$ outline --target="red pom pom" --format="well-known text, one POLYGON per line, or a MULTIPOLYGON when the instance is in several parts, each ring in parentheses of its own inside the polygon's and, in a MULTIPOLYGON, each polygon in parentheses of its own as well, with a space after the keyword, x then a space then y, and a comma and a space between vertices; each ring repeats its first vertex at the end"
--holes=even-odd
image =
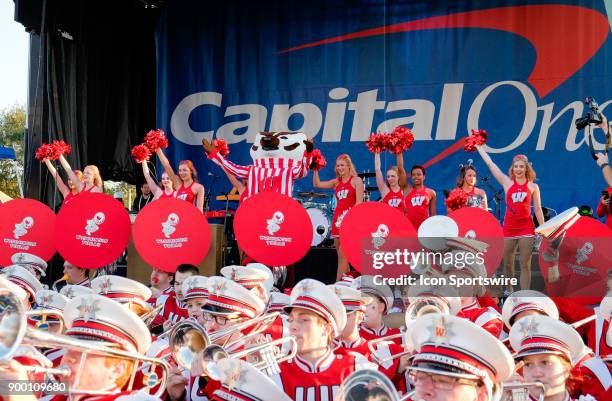
POLYGON ((445 205, 447 206, 449 212, 463 208, 467 205, 468 197, 467 193, 463 189, 459 188, 455 188, 455 189, 451 191, 448 197, 445 201, 445 205))
POLYGON ((150 149, 151 153, 155 153, 159 149, 164 149, 168 147, 168 141, 163 130, 159 129, 157 130, 152 130, 147 133, 145 137, 145 145, 150 149))
POLYGON ((312 151, 312 157, 310 167, 313 170, 318 171, 326 166, 327 163, 325 158, 319 149, 316 149, 312 151))
POLYGON ((224 157, 228 155, 229 153, 229 147, 225 139, 216 139, 212 141, 212 144, 216 149, 219 154, 224 157))
POLYGON ((35 156, 37 160, 42 161, 45 159, 53 160, 57 160, 53 157, 55 157, 55 151, 52 145, 44 143, 36 150, 36 152, 35 156))
POLYGON ((413 147, 414 141, 414 136, 408 128, 399 126, 395 128, 393 132, 389 135, 387 135, 387 150, 391 153, 395 154, 399 154, 413 147))
POLYGON ((480 146, 485 144, 488 136, 488 133, 484 130, 471 130, 471 135, 466 138, 465 141, 464 150, 467 152, 472 152, 476 151, 476 146, 480 146))
POLYGON ((373 133, 370 137, 365 143, 370 152, 375 153, 379 153, 385 151, 386 149, 388 139, 386 133, 373 133))
POLYGON ((141 163, 146 160, 149 160, 151 153, 151 152, 148 146, 144 144, 139 144, 141 145, 134 146, 131 151, 131 153, 134 159, 139 163, 141 163))
POLYGON ((71 145, 70 145, 63 141, 54 141, 51 145, 55 151, 57 158, 58 159, 60 155, 66 155, 70 153, 71 149, 71 145))

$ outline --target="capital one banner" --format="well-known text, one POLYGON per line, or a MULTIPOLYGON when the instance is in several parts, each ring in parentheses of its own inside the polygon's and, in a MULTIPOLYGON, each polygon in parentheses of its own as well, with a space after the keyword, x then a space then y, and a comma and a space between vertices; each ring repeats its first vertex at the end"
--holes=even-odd
MULTIPOLYGON (((330 163, 321 172, 322 179, 332 178, 334 157, 342 153, 351 154, 358 171, 373 170, 373 158, 363 143, 373 131, 390 131, 397 125, 409 126, 415 135, 415 146, 405 154, 405 165, 428 164, 426 185, 438 191, 438 210, 444 210, 442 190, 454 187, 459 165, 472 160, 479 172, 480 186, 488 192, 490 206, 494 208, 493 195, 501 189, 476 153, 452 152, 432 162, 433 158, 452 146, 471 129, 484 129, 489 132, 488 151, 502 170, 507 172, 514 154, 527 154, 537 174, 544 206, 561 211, 570 206, 586 204, 595 207, 605 183, 588 150, 584 130, 577 131, 573 121, 587 112, 583 99, 590 95, 597 100, 603 113, 612 118, 612 62, 609 13, 603 1, 409 1, 275 1, 255 2, 230 0, 223 2, 180 1, 166 3, 158 27, 158 125, 170 134, 169 157, 176 164, 179 160, 192 159, 205 186, 216 194, 227 191, 231 187, 218 167, 204 157, 200 143, 203 138, 224 138, 230 146, 229 160, 242 164, 250 164, 249 147, 258 131, 300 130, 312 137, 330 163)), ((605 137, 599 128, 594 130, 595 147, 602 150, 605 137)), ((313 184, 310 176, 297 182, 296 190, 309 190, 313 184)), ((383 155, 383 169, 396 163, 394 155, 383 155)))

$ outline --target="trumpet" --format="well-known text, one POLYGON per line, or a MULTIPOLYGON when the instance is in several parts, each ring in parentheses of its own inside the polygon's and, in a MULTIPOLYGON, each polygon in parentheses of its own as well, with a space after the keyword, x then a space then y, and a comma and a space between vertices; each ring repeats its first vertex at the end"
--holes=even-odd
MULTIPOLYGON (((170 353, 166 358, 172 357, 178 365, 184 369, 190 369, 194 360, 201 352, 207 367, 210 363, 226 357, 239 358, 246 358, 260 352, 261 361, 254 364, 256 368, 269 372, 278 372, 278 363, 293 358, 297 351, 297 344, 294 337, 287 337, 273 341, 249 347, 241 351, 230 353, 226 350, 241 345, 246 345, 252 339, 259 336, 276 318, 280 314, 276 312, 271 314, 258 317, 235 325, 231 327, 208 334, 204 328, 197 322, 189 320, 184 320, 176 324, 169 332, 168 337, 170 353), (234 341, 228 342, 232 335, 254 325, 256 326, 251 332, 234 341), (279 354, 272 352, 274 348, 285 344, 291 344, 291 351, 286 354, 279 354), (222 345, 212 344, 216 341, 228 337, 222 345)), ((212 379, 216 376, 214 369, 208 369, 207 373, 212 379)))
POLYGON ((145 324, 150 330, 151 326, 151 325, 156 317, 158 316, 162 309, 164 305, 162 304, 158 305, 153 308, 152 308, 147 312, 140 316, 140 317, 145 324))
POLYGON ((36 328, 40 330, 49 331, 56 334, 62 334, 66 326, 62 311, 57 310, 43 309, 35 309, 26 312, 27 318, 36 322, 36 328), (58 324, 59 326, 55 331, 51 331, 52 324, 58 324))
POLYGON ((529 401, 529 388, 532 387, 538 388, 541 390, 537 401, 543 401, 545 394, 545 387, 543 383, 539 382, 514 382, 512 383, 503 383, 502 388, 503 393, 501 401, 529 401))
MULTIPOLYGON (((165 390, 165 384, 170 368, 166 362, 160 359, 152 358, 114 348, 112 344, 78 339, 64 335, 51 333, 28 326, 24 304, 9 290, 0 288, 0 365, 10 360, 21 345, 28 345, 44 348, 58 348, 78 351, 82 354, 81 359, 82 365, 87 355, 91 353, 131 360, 135 363, 147 363, 160 366, 163 372, 159 387, 154 396, 160 397, 165 390)), ((30 372, 67 377, 72 376, 72 371, 69 367, 50 368, 35 366, 24 366, 24 369, 30 372)), ((76 386, 79 382, 81 372, 77 372, 75 381, 69 390, 71 394, 110 395, 115 392, 90 390, 81 390, 76 386)), ((128 383, 128 391, 132 390, 135 377, 138 369, 134 368, 128 383)))

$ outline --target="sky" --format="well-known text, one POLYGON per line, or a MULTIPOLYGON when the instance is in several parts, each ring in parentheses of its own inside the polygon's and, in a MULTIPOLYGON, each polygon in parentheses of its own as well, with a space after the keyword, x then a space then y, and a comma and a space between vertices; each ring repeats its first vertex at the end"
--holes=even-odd
POLYGON ((29 44, 29 35, 21 24, 14 21, 14 0, 0 0, 0 50, 2 55, 0 63, 0 110, 17 103, 25 106, 27 98, 27 87, 29 44))

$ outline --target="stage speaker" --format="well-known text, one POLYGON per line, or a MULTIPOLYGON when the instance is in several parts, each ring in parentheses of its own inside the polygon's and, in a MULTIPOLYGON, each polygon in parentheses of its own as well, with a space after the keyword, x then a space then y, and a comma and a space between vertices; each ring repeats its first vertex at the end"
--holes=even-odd
MULTIPOLYGON (((199 264, 198 268, 201 275, 208 276, 217 275, 220 269, 222 260, 222 255, 224 243, 223 224, 210 224, 211 236, 211 242, 208 254, 203 261, 199 264)), ((128 246, 128 260, 127 277, 140 282, 146 285, 150 285, 150 277, 152 270, 152 266, 147 263, 141 258, 136 249, 131 239, 128 246)))

